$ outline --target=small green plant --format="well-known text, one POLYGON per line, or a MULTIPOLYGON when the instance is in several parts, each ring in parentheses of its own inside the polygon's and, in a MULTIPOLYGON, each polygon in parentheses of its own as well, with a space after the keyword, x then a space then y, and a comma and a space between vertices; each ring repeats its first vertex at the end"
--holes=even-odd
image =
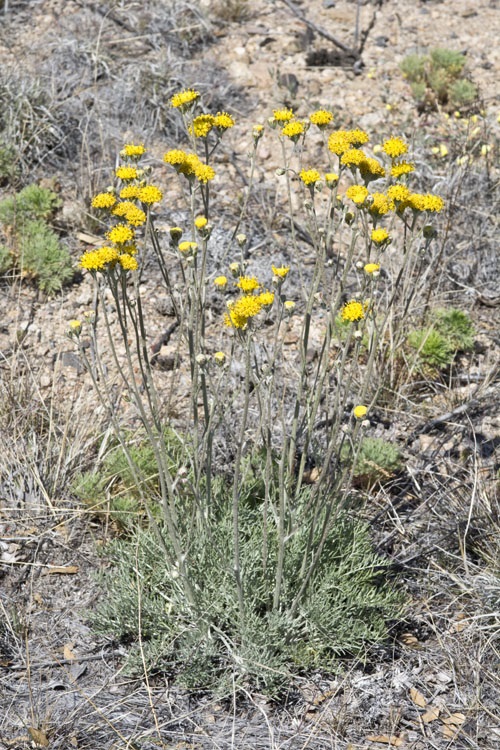
MULTIPOLYGON (((378 482, 382 483, 393 477, 394 473, 400 470, 402 463, 400 450, 395 444, 380 438, 365 437, 361 440, 358 451, 355 455, 352 470, 354 479, 364 486, 372 486, 378 482)), ((346 460, 353 461, 353 452, 350 447, 345 446, 341 456, 346 460)))
POLYGON ((8 197, 0 202, 0 224, 4 229, 9 242, 1 255, 0 274, 16 267, 23 277, 28 277, 35 281, 39 288, 48 295, 58 292, 73 276, 72 260, 68 251, 61 243, 58 236, 47 222, 61 203, 58 197, 53 191, 34 184, 26 187, 16 194, 8 197))
POLYGON ((17 155, 14 147, 0 142, 0 184, 11 182, 17 176, 18 172, 17 155))
POLYGON ((422 104, 431 108, 438 106, 453 108, 471 104, 478 96, 478 91, 475 85, 462 75, 465 65, 465 58, 461 53, 445 48, 435 48, 427 55, 412 54, 405 57, 400 66, 403 75, 409 82, 415 99, 422 104))
POLYGON ((459 351, 469 351, 473 348, 474 338, 474 329, 471 319, 465 312, 453 308, 449 309, 437 309, 432 315, 432 326, 409 332, 408 341, 411 348, 417 351, 417 355, 420 362, 433 368, 441 369, 451 364, 459 351))

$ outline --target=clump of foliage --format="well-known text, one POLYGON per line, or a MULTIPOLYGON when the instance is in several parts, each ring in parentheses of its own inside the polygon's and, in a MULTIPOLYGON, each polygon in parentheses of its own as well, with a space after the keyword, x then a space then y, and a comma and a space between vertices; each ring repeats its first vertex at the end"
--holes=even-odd
POLYGON ((478 91, 475 85, 462 75, 465 65, 465 56, 459 52, 444 48, 435 48, 427 55, 412 54, 405 57, 400 66, 402 73, 409 82, 414 96, 421 106, 425 108, 435 108, 439 106, 453 108, 471 104, 478 98, 478 91))
POLYGON ((13 181, 17 175, 19 170, 18 167, 16 151, 13 146, 0 142, 0 185, 13 181))
POLYGON ((361 440, 358 451, 353 455, 352 449, 346 446, 343 451, 343 459, 352 461, 354 457, 353 469, 353 478, 359 483, 365 486, 372 486, 377 482, 382 483, 392 477, 394 473, 400 470, 402 464, 401 453, 397 445, 380 438, 365 437, 361 440))
MULTIPOLYGON (((264 538, 261 519, 266 501, 264 489, 258 477, 265 471, 261 465, 248 474, 242 489, 240 549, 245 591, 245 618, 243 623, 232 569, 233 543, 231 510, 227 498, 232 489, 223 481, 217 482, 212 494, 216 513, 210 528, 194 523, 194 496, 186 489, 183 508, 179 508, 179 532, 190 551, 190 578, 198 594, 196 609, 185 599, 177 566, 168 561, 173 550, 159 520, 156 528, 129 520, 129 535, 116 538, 105 550, 114 567, 106 573, 106 599, 91 617, 95 628, 133 645, 128 668, 131 673, 142 669, 138 638, 149 670, 177 674, 179 683, 192 688, 207 688, 222 692, 231 691, 232 681, 274 694, 286 684, 292 673, 311 668, 329 669, 340 656, 360 654, 367 643, 381 642, 387 635, 386 622, 401 613, 403 599, 390 582, 388 562, 374 552, 367 526, 340 513, 326 540, 322 559, 296 612, 291 606, 303 581, 300 570, 307 547, 319 541, 310 539, 307 529, 298 522, 310 496, 303 491, 296 508, 297 520, 283 570, 282 605, 278 611, 273 606, 278 541, 276 529, 270 529, 264 538)), ((151 468, 145 451, 144 474, 151 468)), ((111 463, 120 462, 116 453, 111 463)))
POLYGON ((410 332, 408 342, 411 348, 417 351, 417 356, 420 363, 434 368, 441 369, 451 364, 459 351, 469 351, 473 348, 474 338, 474 327, 469 315, 461 310, 451 309, 439 309, 433 312, 430 326, 410 332))
POLYGON ((26 187, 17 193, 0 201, 0 225, 8 242, 0 252, 0 273, 17 270, 25 277, 33 279, 41 290, 49 295, 60 290, 73 276, 72 262, 69 252, 62 245, 57 234, 47 223, 60 205, 58 195, 49 189, 34 184, 26 187))

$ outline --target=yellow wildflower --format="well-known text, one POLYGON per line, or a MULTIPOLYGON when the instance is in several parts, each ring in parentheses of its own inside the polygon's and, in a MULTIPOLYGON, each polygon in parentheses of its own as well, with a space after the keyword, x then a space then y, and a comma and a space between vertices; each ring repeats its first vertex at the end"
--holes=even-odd
POLYGON ((342 307, 341 316, 344 321, 348 321, 353 322, 361 320, 365 317, 365 309, 364 305, 360 302, 355 300, 351 300, 342 307))
POLYGON ((244 294, 247 295, 251 294, 255 291, 260 288, 260 284, 256 277, 240 276, 236 286, 241 289, 244 294))
POLYGON ((397 162, 393 163, 391 170, 391 176, 396 179, 402 176, 413 172, 415 168, 414 164, 406 161, 397 162))
POLYGON ((192 254, 197 250, 198 246, 196 242, 190 241, 184 241, 178 244, 178 248, 181 253, 185 255, 192 254))
POLYGON ((138 198, 139 193, 140 189, 138 186, 126 185, 120 192, 120 198, 126 200, 138 198))
POLYGON ((364 144, 368 142, 369 138, 368 134, 364 131, 360 129, 355 129, 346 131, 346 136, 348 140, 352 147, 356 147, 364 144))
POLYGON ((186 112, 197 100, 200 96, 199 92, 191 89, 187 89, 177 93, 171 98, 170 103, 172 107, 180 109, 181 112, 186 112))
POLYGON ((253 318, 260 312, 262 305, 258 296, 246 295, 233 302, 228 303, 228 313, 225 318, 226 325, 239 329, 243 329, 247 326, 249 319, 253 318))
POLYGON ((407 153, 408 149, 407 145, 401 138, 397 137, 393 137, 385 141, 382 146, 384 152, 390 157, 394 159, 407 153))
POLYGON ((115 170, 115 174, 117 178, 125 182, 137 179, 138 175, 137 169, 135 167, 122 165, 115 170))
POLYGON ((394 205, 391 199, 389 199, 384 193, 376 192, 370 195, 370 204, 369 209, 370 213, 376 216, 380 216, 384 215, 393 209, 394 205))
POLYGON ((122 268, 127 271, 132 271, 137 270, 138 266, 137 259, 126 253, 119 256, 118 260, 122 268))
POLYGON ((368 190, 366 187, 359 185, 353 185, 347 189, 346 193, 346 197, 350 198, 352 201, 358 205, 360 205, 364 203, 368 195, 368 190))
POLYGON ((222 275, 217 277, 214 280, 214 285, 219 288, 222 289, 226 287, 228 281, 226 276, 222 275))
POLYGON ((424 197, 424 210, 432 212, 438 212, 442 211, 445 205, 443 199, 439 196, 432 194, 426 194, 424 197))
POLYGON ((228 113, 224 112, 218 112, 214 119, 214 125, 218 130, 223 131, 227 130, 235 125, 235 121, 228 113))
POLYGON ((272 305, 274 301, 275 296, 273 292, 265 291, 267 292, 262 292, 261 294, 257 295, 257 298, 260 303, 263 307, 266 307, 272 305))
POLYGON ((380 265, 376 263, 369 263, 364 266, 364 271, 369 275, 378 273, 380 270, 380 265))
POLYGON ((201 215, 197 217, 196 217, 194 221, 194 223, 197 229, 202 229, 207 225, 208 221, 206 217, 201 215))
POLYGON ((288 266, 275 267, 273 264, 271 267, 273 275, 278 278, 280 279, 284 279, 290 271, 290 267, 288 266))
POLYGON ((282 122, 286 123, 293 119, 294 115, 292 109, 282 109, 280 110, 273 110, 273 118, 275 122, 282 122))
POLYGON ((294 301, 290 300, 286 300, 283 304, 283 306, 286 312, 291 315, 293 311, 295 308, 296 304, 294 301))
POLYGON ((213 357, 215 361, 218 365, 223 365, 226 359, 226 356, 224 352, 220 351, 214 353, 213 357))
POLYGON ((358 166, 366 160, 366 156, 361 150, 354 148, 350 148, 343 154, 340 161, 342 165, 351 167, 354 166, 358 166))
POLYGON ((371 233, 371 239, 376 245, 381 245, 387 242, 389 238, 388 232, 384 229, 374 229, 371 233))
POLYGON ((358 405, 353 409, 353 413, 356 419, 363 419, 366 415, 368 411, 367 407, 363 405, 358 405))
POLYGON ((82 326, 82 324, 80 320, 79 320, 73 319, 75 320, 70 320, 68 325, 71 330, 76 332, 80 330, 82 326))
POLYGON ((302 181, 305 185, 313 185, 321 179, 321 175, 317 170, 313 169, 307 170, 301 170, 299 176, 302 181))
POLYGON ((134 240, 134 233, 131 228, 124 224, 118 224, 109 231, 106 236, 112 242, 116 244, 124 244, 130 242, 134 240))
POLYGON ((84 253, 80 260, 80 266, 86 270, 95 271, 104 270, 108 264, 114 264, 119 257, 119 253, 115 248, 107 247, 103 247, 98 250, 88 251, 84 253))
POLYGON ((347 136, 347 131, 337 131, 332 133, 331 133, 328 139, 328 149, 333 153, 340 156, 350 149, 352 147, 350 142, 347 136))
POLYGON ((198 163, 195 165, 194 172, 196 178, 199 182, 206 183, 214 178, 216 174, 212 167, 198 160, 198 163))
POLYGON ((325 128, 333 119, 333 113, 326 110, 320 109, 310 114, 309 117, 311 123, 317 126, 321 129, 325 128))
POLYGON ((123 217, 127 222, 133 226, 141 226, 146 220, 146 216, 145 212, 138 208, 135 204, 130 201, 124 201, 117 204, 113 210, 112 213, 117 216, 123 217))
POLYGON ((364 180, 368 182, 373 179, 377 179, 385 177, 385 170, 379 162, 375 159, 370 157, 366 157, 359 165, 360 172, 364 180))
POLYGON ((165 153, 163 157, 163 161, 174 166, 176 166, 184 164, 188 155, 185 151, 178 149, 174 149, 165 153))
POLYGON ((130 143, 125 145, 120 153, 123 157, 138 158, 144 154, 146 150, 143 144, 132 144, 130 143))
POLYGON ((200 138, 206 137, 210 131, 214 126, 215 122, 214 116, 209 114, 203 114, 194 118, 192 124, 189 128, 189 132, 195 135, 195 137, 200 138))
POLYGON ((336 183, 338 182, 339 178, 338 174, 332 173, 326 173, 325 176, 325 181, 327 186, 331 188, 333 188, 336 183))
POLYGON ((161 190, 157 187, 153 185, 145 185, 138 190, 137 196, 140 201, 145 204, 150 204, 158 202, 163 199, 163 194, 161 190))
POLYGON ((282 135, 287 137, 296 142, 301 135, 305 132, 305 128, 303 123, 299 121, 290 121, 283 127, 282 131, 282 135))
POLYGON ((391 201, 395 201, 399 202, 407 200, 410 194, 410 190, 406 186, 399 184, 388 187, 387 196, 391 201))
POLYGON ((108 209, 115 205, 116 201, 116 198, 114 194, 110 192, 104 192, 96 195, 92 200, 91 204, 93 208, 104 209, 108 209))

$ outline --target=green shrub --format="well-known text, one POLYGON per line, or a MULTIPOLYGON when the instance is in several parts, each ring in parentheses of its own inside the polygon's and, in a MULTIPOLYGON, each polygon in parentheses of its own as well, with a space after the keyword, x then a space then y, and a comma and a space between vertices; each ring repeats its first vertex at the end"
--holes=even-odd
POLYGON ((72 261, 68 250, 62 246, 56 233, 42 220, 30 220, 23 224, 18 237, 18 244, 19 256, 18 261, 22 274, 28 276, 34 280, 42 291, 50 295, 61 290, 64 284, 68 283, 73 277, 72 261))
MULTIPOLYGON (((367 437, 362 439, 355 461, 353 469, 353 477, 365 486, 371 486, 377 482, 384 482, 391 478, 393 474, 401 468, 402 463, 400 450, 396 445, 380 438, 373 438, 367 437)), ((352 460, 352 450, 349 446, 345 446, 341 457, 345 460, 352 460)))
POLYGON ((0 274, 7 272, 11 268, 13 264, 13 259, 12 254, 8 247, 0 244, 0 274))
POLYGON ((454 354, 453 349, 446 338, 434 328, 424 328, 410 333, 408 339, 409 346, 417 351, 418 358, 421 363, 436 368, 444 368, 452 362, 454 354))
POLYGON ((9 196, 0 202, 0 222, 6 226, 15 227, 21 227, 26 221, 33 220, 46 220, 50 218, 61 203, 56 193, 46 188, 45 189, 35 184, 23 188, 20 192, 13 196, 9 196))
POLYGON ((473 349, 474 341, 474 327, 470 316, 466 313, 457 309, 451 308, 449 309, 439 309, 435 311, 434 316, 435 326, 441 335, 445 337, 449 344, 455 352, 460 351, 469 351, 473 349))
POLYGON ((15 148, 6 144, 0 144, 0 184, 11 181, 17 176, 18 172, 17 156, 15 148))
POLYGON ((462 311, 450 307, 450 309, 437 309, 431 316, 432 326, 413 331, 409 334, 408 341, 410 347, 417 351, 417 355, 421 363, 434 368, 442 368, 450 365, 458 351, 469 351, 473 348, 474 340, 474 330, 472 321, 468 315, 462 311))
POLYGON ((400 64, 401 71, 410 84, 415 99, 420 102, 425 100, 434 105, 449 106, 454 107, 470 103, 477 99, 478 93, 476 86, 465 78, 460 77, 465 66, 465 57, 459 52, 443 48, 435 48, 427 55, 408 55, 400 64))

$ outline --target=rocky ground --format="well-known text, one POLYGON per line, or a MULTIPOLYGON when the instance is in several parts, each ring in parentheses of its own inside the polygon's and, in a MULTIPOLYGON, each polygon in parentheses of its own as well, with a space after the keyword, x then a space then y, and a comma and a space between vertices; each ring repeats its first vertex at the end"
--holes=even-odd
MULTIPOLYGON (((476 326, 476 351, 462 362, 447 392, 428 393, 421 412, 391 429, 407 450, 408 484, 394 492, 378 492, 367 512, 378 548, 400 568, 415 605, 404 623, 395 624, 392 643, 367 657, 367 664, 347 663, 337 675, 313 674, 291 686, 287 704, 275 706, 256 694, 235 708, 209 697, 186 695, 160 678, 148 684, 131 681, 122 675, 125 647, 93 635, 84 615, 105 594, 93 574, 107 565, 97 552, 110 531, 72 498, 67 487, 95 440, 90 426, 104 423, 82 365, 66 335, 68 319, 79 318, 93 304, 91 279, 79 277, 57 297, 46 298, 27 282, 0 280, 0 366, 2 374, 2 432, 3 456, 0 463, 0 748, 52 747, 57 748, 329 748, 365 750, 381 747, 494 750, 500 744, 500 594, 493 558, 498 555, 498 450, 500 431, 498 384, 499 322, 498 173, 478 161, 459 182, 453 160, 460 143, 460 125, 438 113, 420 113, 398 66, 405 55, 443 45, 466 53, 469 72, 480 90, 491 144, 498 140, 500 50, 498 44, 499 3, 495 0, 388 0, 360 3, 357 41, 355 0, 292 2, 201 1, 92 3, 85 0, 4 1, 0 13, 0 125, 13 110, 17 97, 33 106, 28 143, 19 167, 23 182, 46 179, 63 199, 55 224, 76 261, 102 231, 88 210, 90 196, 106 185, 123 141, 135 139, 148 143, 157 180, 168 189, 168 200, 157 216, 160 226, 179 223, 186 213, 178 189, 160 158, 165 149, 178 146, 182 134, 167 101, 177 89, 193 86, 201 91, 210 110, 229 110, 238 121, 217 158, 226 176, 217 187, 217 209, 222 217, 213 272, 222 267, 235 214, 234 207, 245 186, 251 137, 249 123, 264 123, 275 106, 290 105, 302 115, 321 107, 334 110, 337 124, 361 126, 380 138, 403 132, 429 166, 427 182, 456 203, 435 296, 470 311, 476 326), (44 93, 34 107, 34 85, 44 93), (361 58, 350 52, 363 41, 361 58)), ((271 145, 263 139, 257 176, 257 197, 250 207, 246 230, 252 237, 254 271, 264 269, 269 241, 275 262, 288 261, 281 196, 274 174, 281 161, 271 145)), ((168 300, 153 271, 145 274, 153 341, 169 324, 168 300)), ((173 376, 184 386, 181 373, 160 372, 167 393, 173 376)), ((223 309, 212 299, 213 326, 223 309)))

